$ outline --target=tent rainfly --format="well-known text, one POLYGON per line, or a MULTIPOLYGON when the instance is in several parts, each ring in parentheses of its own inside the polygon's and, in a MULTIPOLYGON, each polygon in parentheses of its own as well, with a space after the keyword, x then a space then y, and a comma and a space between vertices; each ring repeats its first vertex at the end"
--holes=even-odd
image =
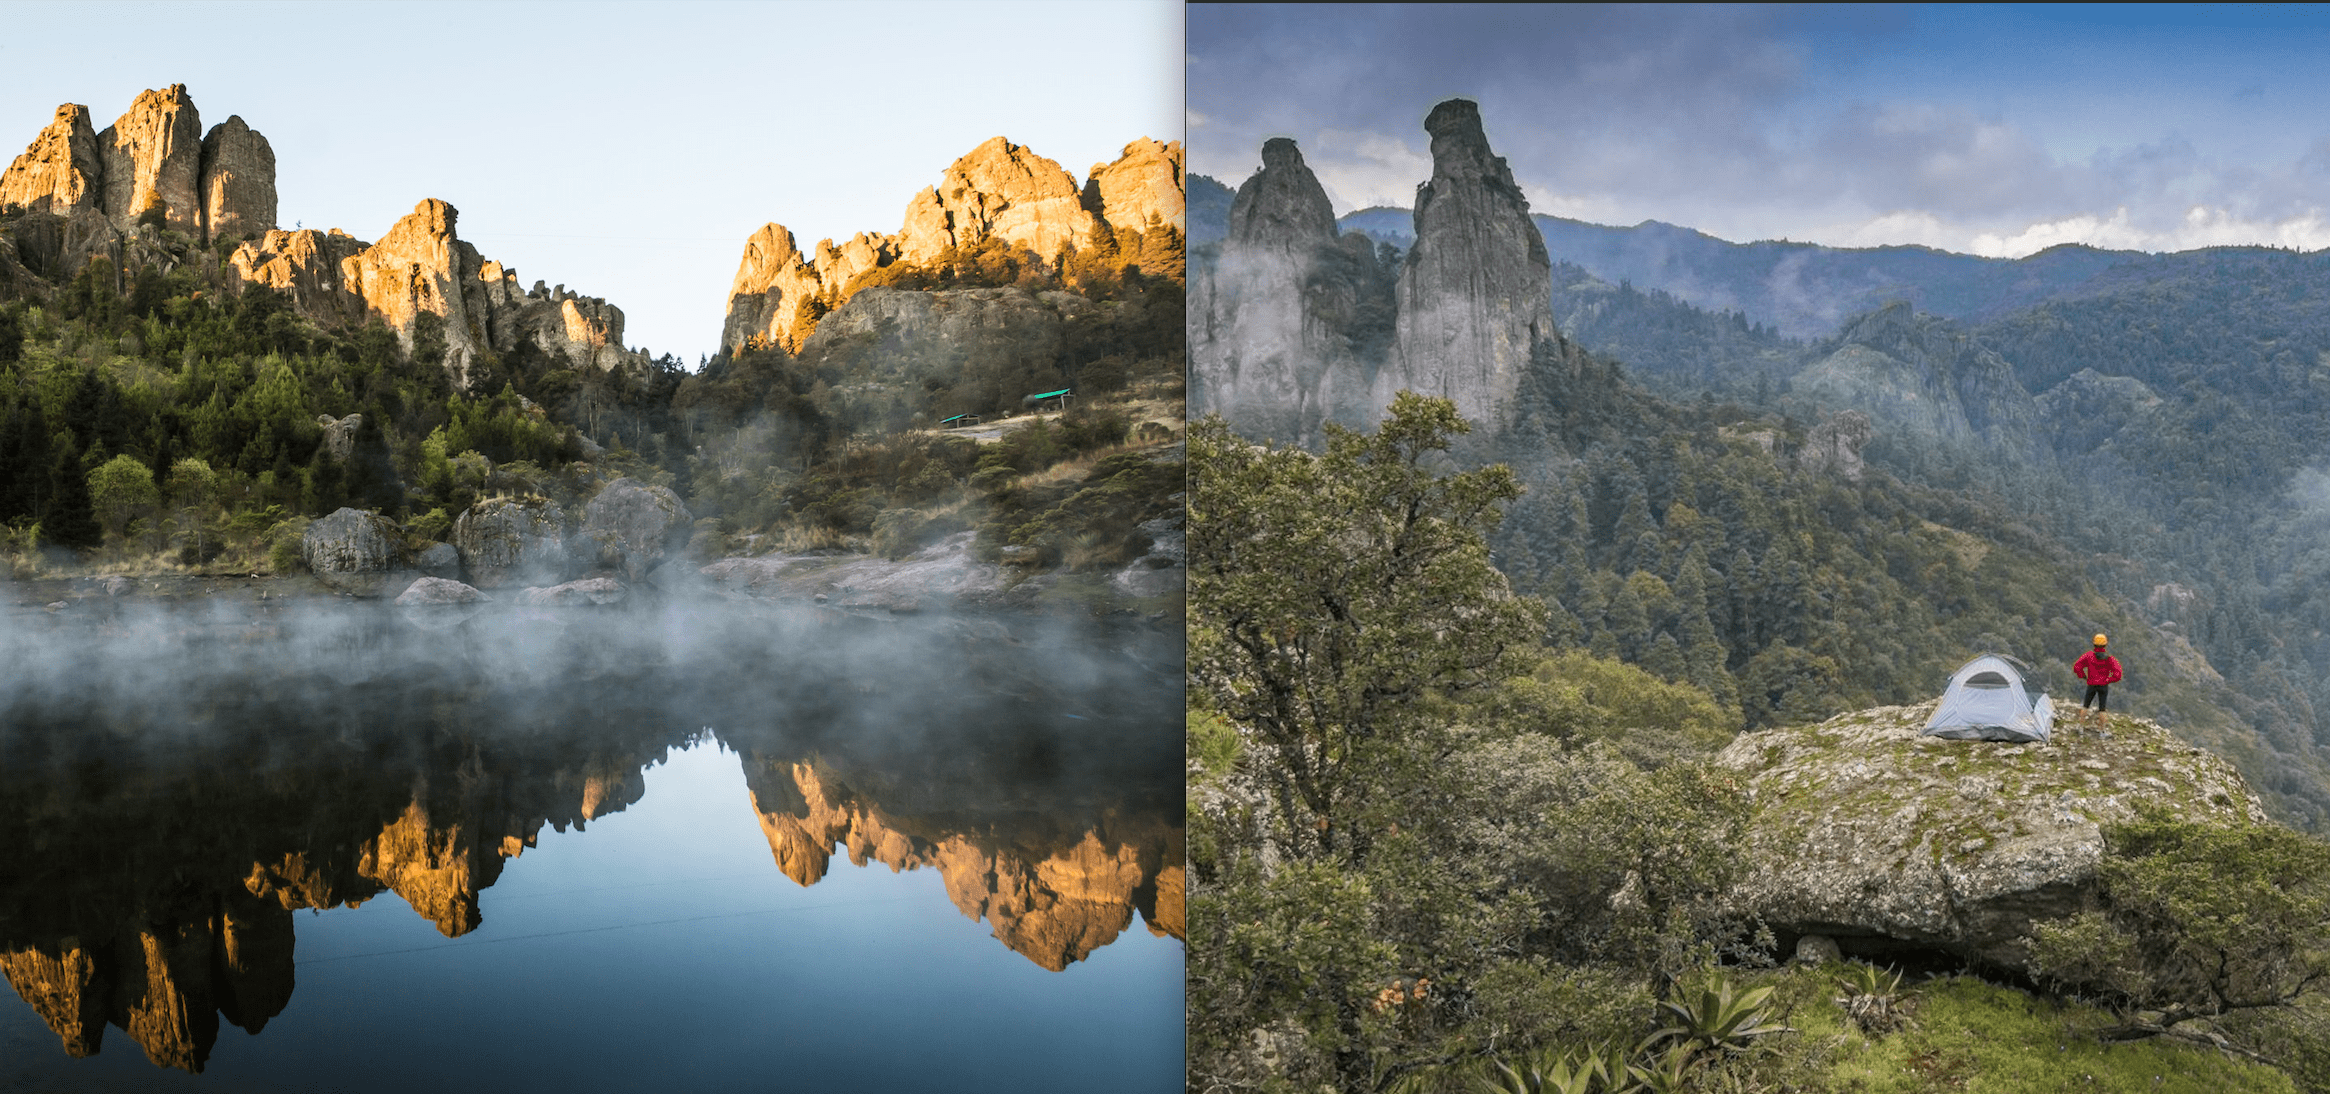
POLYGON ((1954 739, 1973 739, 2018 742, 2047 742, 2051 736, 2052 701, 2042 693, 2034 701, 2026 690, 2021 673, 2012 659, 1999 654, 1981 654, 1955 671, 1923 734, 1954 739))

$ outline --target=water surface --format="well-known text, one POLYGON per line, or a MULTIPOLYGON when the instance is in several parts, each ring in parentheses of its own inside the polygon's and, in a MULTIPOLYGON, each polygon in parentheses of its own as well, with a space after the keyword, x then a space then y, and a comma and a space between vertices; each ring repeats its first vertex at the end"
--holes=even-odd
POLYGON ((496 612, 420 626, 377 604, 12 615, 0 651, 16 667, 0 732, 0 964, 21 1002, 0 1001, 0 1089, 410 1089, 417 1085, 526 1089, 1165 1090, 1181 1086, 1179 640, 1155 628, 1005 619, 876 619, 692 601, 626 611, 496 612))

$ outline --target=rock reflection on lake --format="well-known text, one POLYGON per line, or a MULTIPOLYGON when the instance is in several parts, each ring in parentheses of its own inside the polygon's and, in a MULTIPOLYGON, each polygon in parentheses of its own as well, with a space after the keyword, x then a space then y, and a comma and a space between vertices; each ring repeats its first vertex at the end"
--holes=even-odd
POLYGON ((385 603, 229 600, 175 608, 90 600, 67 612, 14 611, 0 633, 10 676, 0 706, 0 969, 31 1012, 0 1015, 0 1088, 129 1083, 111 1025, 161 1067, 299 1086, 323 1066, 337 1088, 402 1087, 465 1058, 503 1087, 764 1086, 773 1067, 813 1087, 868 1089, 924 1082, 944 1089, 1179 1088, 1182 910, 1179 628, 1035 619, 876 618, 713 601, 606 608, 489 608, 467 620, 419 626, 385 603), (432 1034, 399 1031, 397 1053, 352 1042, 346 1022, 418 990, 430 999, 432 1034), (513 1035, 510 1026, 578 1007, 576 980, 594 984, 602 1005, 513 1035), (630 962, 631 979, 600 983, 592 968, 630 962), (890 870, 837 872, 834 856, 890 870), (30 1059, 37 1019, 51 1048, 30 1059), (221 1040, 222 1023, 266 1037, 221 1040))

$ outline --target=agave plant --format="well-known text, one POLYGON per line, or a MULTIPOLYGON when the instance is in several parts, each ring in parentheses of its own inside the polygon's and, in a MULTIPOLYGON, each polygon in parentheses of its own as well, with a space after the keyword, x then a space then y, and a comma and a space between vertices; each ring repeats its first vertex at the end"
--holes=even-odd
POLYGON ((1756 1037, 1787 1030, 1786 1026, 1768 1022, 1764 1007, 1775 989, 1771 986, 1742 990, 1725 978, 1701 988, 1695 995, 1687 994, 1681 1001, 1666 1001, 1659 1004, 1673 1023, 1653 1033, 1645 1044, 1656 1044, 1672 1038, 1680 1040, 1686 1047, 1696 1045, 1731 1049, 1744 1048, 1756 1037))
POLYGON ((1846 970, 1840 980, 1841 995, 1834 1000, 1843 1010, 1847 1017, 1866 1034, 1879 1034, 1898 1027, 1906 1021, 1898 996, 1902 976, 1899 972, 1856 962, 1846 970))
POLYGON ((1494 1061, 1492 1077, 1476 1080, 1482 1094, 1634 1094, 1641 1089, 1632 1077, 1624 1050, 1604 1045, 1590 1049, 1556 1052, 1550 1048, 1522 1058, 1517 1064, 1494 1061))
POLYGON ((1644 1063, 1627 1066, 1627 1072, 1632 1085, 1627 1089, 1647 1094, 1673 1094, 1687 1089, 1698 1063, 1694 1042, 1685 1041, 1670 1046, 1662 1053, 1646 1056, 1644 1063))

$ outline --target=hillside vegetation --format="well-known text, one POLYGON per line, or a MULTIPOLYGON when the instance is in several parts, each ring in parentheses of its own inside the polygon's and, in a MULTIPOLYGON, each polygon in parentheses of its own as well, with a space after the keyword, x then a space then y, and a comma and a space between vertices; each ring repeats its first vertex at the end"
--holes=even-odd
POLYGON ((892 287, 937 290, 1002 286, 1074 295, 1091 315, 1038 360, 1012 345, 921 346, 906 356, 843 343, 798 356, 767 348, 686 367, 669 355, 636 368, 575 368, 521 340, 515 352, 481 354, 461 388, 442 364, 446 343, 424 314, 409 353, 380 321, 345 329, 301 318, 276 291, 239 284, 223 253, 168 236, 175 261, 116 272, 100 257, 69 277, 21 284, 0 307, 0 523, 18 573, 83 565, 235 571, 293 565, 303 521, 352 505, 398 519, 417 540, 441 539, 460 513, 485 496, 533 492, 573 507, 620 475, 673 487, 698 519, 699 552, 722 553, 783 545, 907 552, 952 530, 981 528, 985 554, 1030 545, 1050 564, 1098 565, 1140 553, 1136 529, 1178 491, 1178 463, 1134 466, 1110 453, 1171 441, 1179 418, 1181 297, 1177 233, 1170 256, 1133 234, 1051 264, 997 245, 880 271, 892 287), (981 441, 934 430, 950 414, 1026 415, 1022 395, 1072 385, 1082 398, 1067 412, 1027 416, 1020 430, 981 441))

